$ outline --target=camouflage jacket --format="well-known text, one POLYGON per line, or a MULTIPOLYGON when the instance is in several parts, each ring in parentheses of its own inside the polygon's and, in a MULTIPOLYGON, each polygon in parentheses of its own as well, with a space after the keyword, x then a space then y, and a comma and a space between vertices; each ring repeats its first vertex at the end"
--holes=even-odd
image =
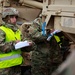
MULTIPOLYGON (((6 35, 4 31, 0 29, 0 53, 4 53, 9 52, 14 49, 15 49, 14 46, 15 41, 7 42, 5 42, 5 39, 6 35)), ((2 25, 11 29, 15 32, 15 30, 16 32, 18 28, 17 27, 17 26, 11 24, 7 24, 3 23, 2 25)))

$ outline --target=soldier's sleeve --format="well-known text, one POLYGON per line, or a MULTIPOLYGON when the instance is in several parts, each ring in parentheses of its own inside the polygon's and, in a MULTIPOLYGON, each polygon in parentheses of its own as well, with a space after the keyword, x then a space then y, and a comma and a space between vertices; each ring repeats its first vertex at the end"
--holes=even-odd
POLYGON ((4 31, 0 30, 0 53, 4 53, 9 52, 14 49, 14 41, 9 42, 5 42, 5 37, 6 35, 4 31))
POLYGON ((25 52, 29 52, 35 50, 37 47, 33 40, 30 38, 24 38, 24 41, 27 40, 25 41, 32 42, 32 45, 27 47, 23 47, 21 50, 25 52))
POLYGON ((37 30, 36 34, 32 35, 31 36, 33 40, 33 41, 37 43, 47 39, 47 37, 42 35, 42 33, 38 31, 37 30))

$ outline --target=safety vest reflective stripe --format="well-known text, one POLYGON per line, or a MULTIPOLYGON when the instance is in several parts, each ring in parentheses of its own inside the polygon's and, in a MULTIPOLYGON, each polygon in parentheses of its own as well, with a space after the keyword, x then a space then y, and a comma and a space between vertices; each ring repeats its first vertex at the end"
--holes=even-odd
POLYGON ((8 60, 20 57, 21 55, 20 54, 16 54, 16 55, 9 56, 1 58, 0 57, 0 61, 8 60))

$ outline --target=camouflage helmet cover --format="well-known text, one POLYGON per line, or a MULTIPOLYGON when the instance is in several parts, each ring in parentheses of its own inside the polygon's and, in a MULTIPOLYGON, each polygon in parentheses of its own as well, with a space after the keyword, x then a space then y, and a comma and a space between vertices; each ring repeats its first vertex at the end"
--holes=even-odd
POLYGON ((15 9, 15 8, 9 7, 11 8, 4 8, 2 14, 2 18, 4 18, 8 15, 14 15, 19 16, 19 14, 18 10, 15 9))

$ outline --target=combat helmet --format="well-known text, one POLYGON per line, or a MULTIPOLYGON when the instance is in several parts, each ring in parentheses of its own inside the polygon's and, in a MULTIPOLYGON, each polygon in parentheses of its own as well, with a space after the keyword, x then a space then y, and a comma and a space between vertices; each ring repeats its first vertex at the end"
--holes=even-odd
POLYGON ((6 18, 6 16, 14 15, 19 16, 19 14, 18 10, 15 9, 15 8, 9 7, 11 8, 4 8, 2 12, 2 18, 6 18))

